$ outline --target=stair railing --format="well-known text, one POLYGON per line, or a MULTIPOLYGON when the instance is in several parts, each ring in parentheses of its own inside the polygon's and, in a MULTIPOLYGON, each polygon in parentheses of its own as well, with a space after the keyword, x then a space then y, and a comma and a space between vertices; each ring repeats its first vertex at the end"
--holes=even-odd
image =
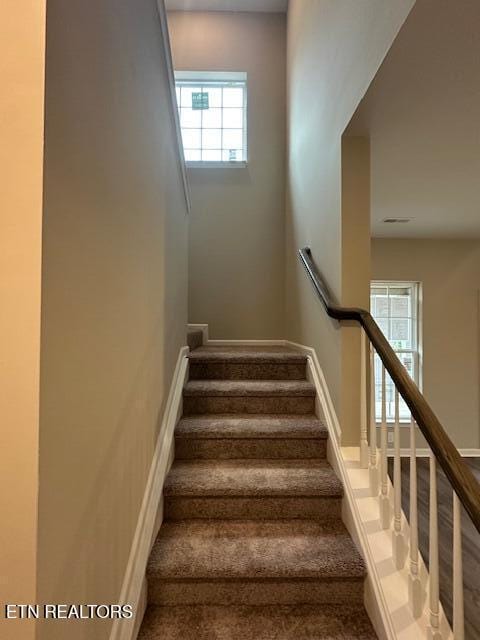
POLYGON ((441 640, 440 620, 437 473, 437 463, 442 469, 452 488, 453 501, 453 632, 455 640, 464 640, 464 617, 461 507, 463 507, 480 533, 480 485, 452 442, 437 417, 395 353, 370 313, 365 309, 341 307, 336 303, 316 267, 309 248, 298 250, 301 261, 328 315, 339 321, 355 321, 362 326, 361 378, 360 463, 363 468, 368 468, 371 495, 379 499, 379 518, 383 529, 392 529, 392 554, 397 570, 403 569, 408 560, 409 582, 409 603, 414 617, 419 618, 423 613, 425 605, 429 607, 429 637, 433 640, 441 640), (416 426, 420 429, 430 448, 429 473, 429 601, 427 605, 419 570, 416 426), (410 460, 409 519, 408 532, 402 528, 400 426, 399 409, 401 397, 411 412, 409 447, 410 460), (386 414, 386 395, 387 373, 394 385, 393 458, 393 514, 388 493, 388 453, 387 448, 388 426, 386 414), (377 442, 377 424, 375 394, 375 353, 381 360, 380 388, 381 394, 380 449, 377 442))

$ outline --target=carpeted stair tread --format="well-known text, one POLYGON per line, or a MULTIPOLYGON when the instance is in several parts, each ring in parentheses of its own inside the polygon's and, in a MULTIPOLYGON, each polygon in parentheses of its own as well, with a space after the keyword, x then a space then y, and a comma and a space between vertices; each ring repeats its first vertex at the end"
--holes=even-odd
POLYGON ((315 397, 315 389, 314 385, 307 381, 301 380, 289 381, 279 380, 270 381, 260 380, 194 380, 186 383, 183 390, 184 397, 270 397, 274 396, 297 397, 315 397))
POLYGON ((282 496, 316 496, 341 497, 343 493, 343 486, 326 460, 261 460, 244 459, 240 460, 195 460, 174 462, 165 482, 164 496, 237 496, 241 497, 282 496))
POLYGON ((175 431, 175 437, 179 439, 217 439, 221 438, 230 439, 310 439, 314 438, 327 439, 328 431, 325 425, 315 416, 302 415, 230 414, 225 415, 214 414, 208 415, 184 416, 179 422, 175 431))
POLYGON ((258 364, 267 363, 285 363, 289 362, 302 363, 306 363, 307 359, 305 355, 286 347, 277 346, 271 347, 251 347, 247 346, 237 347, 220 347, 204 346, 198 348, 187 357, 193 362, 219 362, 242 363, 254 363, 258 364))
POLYGON ((147 611, 138 640, 308 640, 372 640, 377 638, 364 608, 343 603, 339 606, 326 605, 264 606, 203 606, 199 605, 166 607, 150 606, 147 611))
POLYGON ((364 563, 341 521, 327 524, 308 520, 258 521, 186 520, 173 523, 164 522, 151 553, 147 573, 150 580, 216 580, 229 581, 241 579, 281 579, 286 580, 311 579, 318 581, 336 579, 363 580, 365 573, 364 563))

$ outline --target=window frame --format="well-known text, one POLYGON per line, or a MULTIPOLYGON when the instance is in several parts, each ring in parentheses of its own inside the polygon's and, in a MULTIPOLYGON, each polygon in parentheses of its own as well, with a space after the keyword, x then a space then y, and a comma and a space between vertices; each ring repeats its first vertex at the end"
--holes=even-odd
MULTIPOLYGON (((412 349, 400 348, 396 348, 387 337, 387 340, 396 354, 411 354, 412 356, 414 375, 413 380, 421 392, 423 387, 423 342, 422 329, 423 325, 422 310, 422 298, 423 294, 421 281, 413 280, 372 280, 370 283, 370 298, 371 300, 373 288, 382 287, 388 288, 391 287, 410 287, 413 289, 412 302, 412 349)), ((409 426, 411 423, 411 414, 409 418, 400 418, 400 426, 409 426)), ((394 424, 394 416, 389 416, 387 411, 387 424, 394 424)), ((376 410, 376 424, 380 426, 381 422, 376 410)), ((371 309, 372 315, 377 323, 377 319, 373 314, 373 309, 371 309)), ((387 386, 389 376, 387 371, 387 386)), ((376 378, 376 387, 379 381, 376 378)))
MULTIPOLYGON (((196 86, 200 86, 202 89, 207 86, 216 87, 214 86, 224 87, 229 85, 234 86, 242 85, 243 89, 243 103, 242 107, 243 115, 242 134, 243 156, 243 160, 238 161, 218 160, 211 161, 207 160, 185 160, 187 168, 243 168, 247 166, 248 162, 248 77, 247 72, 191 71, 175 71, 175 94, 177 103, 176 105, 179 117, 180 129, 182 134, 181 115, 181 109, 177 99, 177 88, 190 84, 196 86)), ((183 134, 182 136, 182 146, 183 144, 183 134)), ((223 132, 223 125, 221 129, 223 132)))

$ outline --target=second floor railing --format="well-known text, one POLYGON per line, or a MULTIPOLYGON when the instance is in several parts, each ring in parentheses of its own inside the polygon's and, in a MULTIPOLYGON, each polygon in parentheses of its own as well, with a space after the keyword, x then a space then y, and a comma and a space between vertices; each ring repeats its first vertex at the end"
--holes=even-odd
POLYGON ((342 307, 335 302, 313 261, 310 249, 304 248, 299 251, 299 256, 327 314, 338 321, 356 321, 362 328, 361 371, 360 379, 362 404, 360 427, 360 458, 362 466, 369 469, 370 491, 379 500, 379 518, 383 529, 392 528, 392 555, 397 569, 402 569, 408 561, 410 607, 415 618, 421 617, 425 606, 429 607, 429 637, 440 640, 439 546, 437 479, 437 465, 442 469, 451 487, 453 498, 453 631, 455 640, 464 640, 464 616, 461 509, 462 505, 480 534, 480 486, 472 472, 461 456, 433 411, 397 356, 369 311, 363 309, 342 307), (429 466, 429 575, 428 604, 419 571, 417 469, 416 434, 417 426, 425 438, 431 451, 429 466), (407 405, 412 415, 409 438, 410 475, 409 480, 409 531, 402 527, 402 487, 399 404, 401 397, 407 405), (387 448, 388 430, 386 407, 387 375, 394 385, 393 462, 393 502, 388 494, 388 452, 387 448), (380 443, 378 447, 375 403, 375 353, 382 361, 380 385, 381 399, 380 443))

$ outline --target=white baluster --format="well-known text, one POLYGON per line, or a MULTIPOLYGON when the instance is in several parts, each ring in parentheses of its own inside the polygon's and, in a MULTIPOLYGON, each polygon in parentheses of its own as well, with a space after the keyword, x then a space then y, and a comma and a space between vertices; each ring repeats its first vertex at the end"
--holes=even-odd
POLYGON ((410 528, 410 560, 409 583, 409 601, 412 614, 416 620, 422 615, 425 601, 425 594, 419 574, 418 530, 418 516, 417 477, 417 468, 415 430, 416 425, 412 415, 410 430, 410 496, 409 500, 410 506, 410 516, 409 520, 410 528))
POLYGON ((386 374, 385 367, 382 363, 382 376, 381 387, 382 391, 381 416, 381 465, 380 463, 381 479, 380 506, 380 519, 382 528, 387 530, 390 526, 390 506, 388 494, 388 482, 387 437, 386 400, 386 374))
POLYGON ((462 549, 461 512, 461 504, 454 490, 453 495, 453 631, 455 640, 464 640, 464 612, 463 589, 463 572, 462 549))
POLYGON ((375 386, 375 355, 373 347, 371 345, 370 354, 370 448, 369 471, 369 478, 371 495, 374 497, 378 496, 379 490, 379 483, 377 461, 377 438, 376 415, 375 386))
POLYGON ((401 486, 401 469, 400 446, 400 430, 399 407, 399 392, 395 387, 395 412, 394 435, 394 529, 392 539, 392 552, 396 568, 401 570, 405 563, 406 547, 401 518, 402 512, 401 499, 402 493, 401 486))
POLYGON ((439 561, 438 538, 438 520, 437 487, 436 460, 432 452, 430 458, 430 490, 429 543, 429 593, 430 615, 428 631, 428 636, 430 640, 440 640, 442 638, 439 627, 439 561))
POLYGON ((369 455, 368 446, 367 428, 368 420, 368 407, 367 384, 367 359, 366 355, 367 349, 367 337, 363 329, 361 329, 361 378, 360 401, 361 405, 360 426, 360 466, 363 468, 368 468, 369 455))

